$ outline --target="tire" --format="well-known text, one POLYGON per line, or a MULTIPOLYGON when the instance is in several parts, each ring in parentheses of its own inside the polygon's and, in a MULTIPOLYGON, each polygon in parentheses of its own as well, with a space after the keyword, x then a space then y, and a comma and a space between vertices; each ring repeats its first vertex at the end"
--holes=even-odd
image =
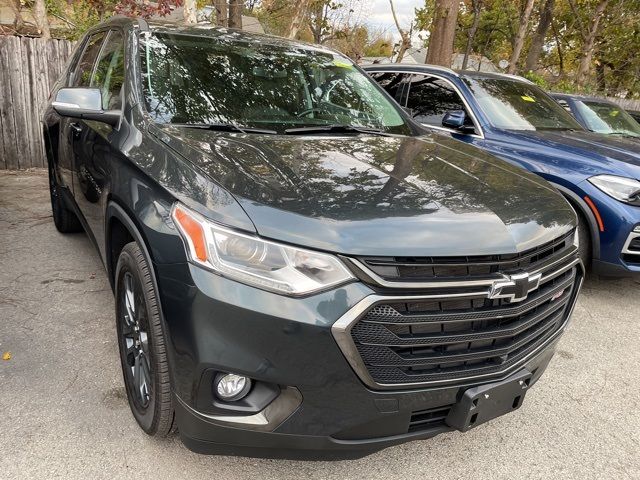
POLYGON ((122 371, 129 404, 134 417, 142 429, 150 436, 164 437, 172 432, 174 423, 174 413, 166 345, 159 311, 157 294, 154 287, 149 266, 140 248, 135 241, 124 246, 119 256, 116 269, 115 283, 116 301, 116 323, 122 371))
POLYGON ((583 263, 586 270, 589 271, 591 266, 592 254, 592 241, 590 229, 586 219, 581 213, 577 213, 578 221, 578 235, 579 241, 578 254, 583 263))
POLYGON ((53 172, 51 166, 49 166, 49 183, 52 214, 56 229, 61 233, 74 233, 82 231, 83 228, 76 214, 67 207, 62 196, 61 189, 56 180, 53 172))

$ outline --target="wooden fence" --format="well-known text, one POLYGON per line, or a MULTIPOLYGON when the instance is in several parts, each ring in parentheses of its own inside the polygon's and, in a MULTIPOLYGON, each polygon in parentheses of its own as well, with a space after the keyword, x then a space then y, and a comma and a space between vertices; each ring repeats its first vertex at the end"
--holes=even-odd
POLYGON ((73 48, 73 43, 65 40, 44 40, 37 38, 10 36, 0 36, 0 169, 21 169, 46 166, 42 136, 41 115, 52 87, 64 68, 73 48))

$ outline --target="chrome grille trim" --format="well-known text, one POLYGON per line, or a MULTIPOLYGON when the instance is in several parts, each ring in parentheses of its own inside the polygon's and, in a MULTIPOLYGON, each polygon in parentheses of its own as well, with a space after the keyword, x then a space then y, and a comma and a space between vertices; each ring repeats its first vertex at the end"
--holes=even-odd
MULTIPOLYGON (((369 309, 379 303, 419 302, 423 300, 490 297, 490 288, 470 293, 454 294, 408 295, 381 295, 373 294, 364 298, 335 322, 331 329, 333 336, 348 362, 356 374, 368 387, 378 390, 392 390, 412 388, 434 385, 446 385, 466 383, 485 380, 498 380, 504 378, 536 356, 559 337, 566 327, 571 317, 576 301, 584 280, 584 267, 580 259, 575 257, 578 249, 573 249, 572 253, 547 265, 536 270, 543 274, 541 285, 561 275, 574 267, 577 269, 570 297, 563 302, 567 311, 561 325, 548 338, 544 338, 541 344, 513 363, 500 370, 490 372, 430 381, 399 383, 379 383, 374 380, 363 360, 352 337, 352 329, 369 309), (545 273, 541 271, 549 268, 571 260, 555 270, 545 273)), ((461 281, 447 286, 468 287, 468 283, 461 281)), ((543 329, 540 335, 543 337, 549 333, 543 329)), ((437 283, 439 287, 443 286, 441 282, 428 282, 437 283)), ((561 285, 553 291, 561 291, 561 285)), ((552 317, 560 314, 551 313, 552 317)), ((494 348, 493 352, 501 351, 494 348)))
POLYGON ((638 250, 631 250, 630 247, 633 240, 637 238, 640 238, 640 233, 632 232, 628 237, 626 241, 622 250, 622 254, 635 255, 640 255, 640 251, 638 250))
MULTIPOLYGON (((388 288, 401 289, 417 289, 454 288, 475 287, 482 286, 491 287, 496 280, 502 280, 508 278, 503 274, 494 274, 485 278, 469 280, 451 281, 438 281, 438 280, 422 282, 418 281, 390 281, 385 279, 374 272, 358 259, 350 257, 347 259, 374 281, 377 285, 388 288)), ((576 256, 578 249, 574 246, 563 256, 544 263, 537 268, 528 272, 532 276, 543 272, 576 256)), ((545 277, 543 275, 543 282, 545 277)))
MULTIPOLYGON (((572 277, 558 286, 553 290, 542 295, 537 296, 530 300, 519 303, 512 307, 506 307, 499 309, 450 313, 420 314, 401 314, 396 311, 397 315, 390 314, 398 319, 397 323, 403 325, 410 325, 416 323, 422 323, 430 321, 441 323, 466 321, 473 320, 480 320, 484 318, 500 319, 517 316, 544 303, 560 291, 572 285, 574 280, 572 277)), ((376 323, 376 320, 365 317, 368 323, 376 323)), ((546 278, 540 283, 542 285, 553 278, 546 278)), ((389 324, 394 322, 387 320, 379 323, 389 324)), ((565 272, 559 270, 558 276, 565 272)))

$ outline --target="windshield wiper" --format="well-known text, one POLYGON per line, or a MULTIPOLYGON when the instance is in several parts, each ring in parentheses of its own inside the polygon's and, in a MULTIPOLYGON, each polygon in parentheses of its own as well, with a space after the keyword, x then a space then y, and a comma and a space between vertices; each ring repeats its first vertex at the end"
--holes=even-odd
POLYGON ((330 125, 320 125, 286 129, 283 133, 293 135, 303 135, 309 133, 357 133, 377 135, 387 136, 391 136, 390 134, 378 129, 369 128, 350 125, 334 124, 330 125))
POLYGON ((222 131, 246 133, 269 134, 278 134, 275 130, 246 127, 228 123, 172 123, 168 125, 179 127, 190 128, 208 129, 206 130, 222 131))
POLYGON ((627 138, 636 139, 640 137, 639 135, 637 135, 633 134, 624 132, 611 132, 607 135, 618 136, 623 138, 627 138))

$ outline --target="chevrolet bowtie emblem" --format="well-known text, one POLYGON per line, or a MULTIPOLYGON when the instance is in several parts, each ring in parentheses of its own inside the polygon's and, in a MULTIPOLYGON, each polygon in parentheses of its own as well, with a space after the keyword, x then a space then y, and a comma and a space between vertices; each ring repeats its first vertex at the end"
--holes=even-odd
POLYGON ((498 280, 494 282, 490 290, 489 299, 504 299, 510 303, 519 302, 525 300, 530 292, 538 288, 542 277, 541 272, 531 275, 526 272, 510 275, 505 275, 503 280, 498 280))

